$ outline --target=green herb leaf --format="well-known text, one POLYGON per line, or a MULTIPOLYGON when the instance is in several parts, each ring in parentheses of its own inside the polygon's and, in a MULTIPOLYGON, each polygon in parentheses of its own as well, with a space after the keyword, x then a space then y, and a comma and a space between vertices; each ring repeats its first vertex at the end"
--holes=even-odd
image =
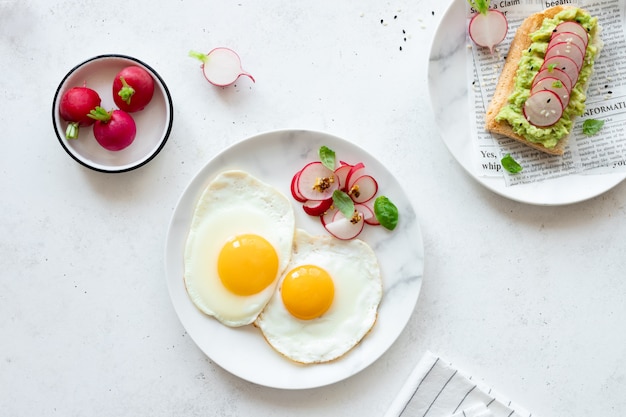
POLYGON ((354 215, 354 209, 355 211, 354 203, 351 197, 346 193, 340 190, 334 190, 332 197, 334 206, 341 211, 344 216, 349 219, 354 215))
POLYGON ((486 14, 489 9, 490 0, 468 0, 468 3, 475 9, 480 13, 485 14, 486 14))
POLYGON ((583 133, 588 136, 592 136, 600 131, 604 124, 604 120, 588 119, 583 122, 583 133))
POLYGON ((398 222, 399 216, 397 207, 386 196, 380 196, 375 199, 374 205, 374 212, 377 219, 383 227, 392 230, 396 227, 398 222))
POLYGON ((563 86, 562 82, 559 80, 557 80, 553 82, 552 85, 553 88, 562 88, 563 86))
POLYGON ((325 146, 321 146, 319 150, 319 154, 320 160, 324 166, 328 168, 329 169, 334 171, 335 167, 335 152, 329 148, 325 146))
POLYGON ((518 173, 522 171, 523 167, 508 153, 502 158, 501 162, 503 167, 510 173, 518 173))

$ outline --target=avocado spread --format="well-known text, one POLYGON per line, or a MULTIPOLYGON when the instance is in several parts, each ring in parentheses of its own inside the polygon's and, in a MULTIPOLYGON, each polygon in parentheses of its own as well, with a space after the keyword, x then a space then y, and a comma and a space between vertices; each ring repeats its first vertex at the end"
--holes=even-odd
POLYGON ((592 43, 598 29, 597 18, 591 16, 580 8, 570 8, 560 12, 552 18, 545 18, 541 28, 530 34, 532 43, 529 49, 523 53, 515 78, 514 90, 509 97, 508 102, 500 111, 496 117, 497 122, 505 120, 509 123, 514 131, 531 142, 540 143, 547 148, 552 148, 565 136, 570 132, 574 117, 582 115, 584 111, 586 96, 583 88, 592 72, 593 64, 598 51, 597 47, 592 43), (524 116, 522 108, 529 95, 533 80, 542 65, 550 37, 557 25, 565 21, 575 21, 582 25, 587 31, 589 35, 589 40, 585 55, 584 62, 577 81, 570 94, 570 100, 560 120, 550 127, 540 128, 529 123, 524 116))

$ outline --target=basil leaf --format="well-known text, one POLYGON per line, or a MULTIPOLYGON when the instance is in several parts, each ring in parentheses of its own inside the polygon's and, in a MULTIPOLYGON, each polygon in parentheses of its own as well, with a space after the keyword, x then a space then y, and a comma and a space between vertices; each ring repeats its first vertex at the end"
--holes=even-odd
POLYGON ((523 168, 508 152, 502 159, 501 161, 503 168, 507 170, 510 173, 517 173, 522 172, 523 168))
POLYGON ((392 230, 397 226, 399 216, 397 207, 385 196, 380 196, 375 199, 374 205, 374 212, 377 219, 383 227, 392 230))
POLYGON ((334 190, 332 197, 334 206, 341 211, 344 216, 349 219, 353 218, 355 208, 354 203, 351 197, 346 193, 340 190, 334 190))
POLYGON ((600 131, 604 124, 604 120, 588 119, 583 122, 583 133, 588 136, 590 136, 594 135, 600 131))
POLYGON ((324 166, 328 168, 329 169, 334 171, 335 167, 335 152, 329 148, 325 146, 321 146, 319 150, 319 154, 320 160, 324 166))

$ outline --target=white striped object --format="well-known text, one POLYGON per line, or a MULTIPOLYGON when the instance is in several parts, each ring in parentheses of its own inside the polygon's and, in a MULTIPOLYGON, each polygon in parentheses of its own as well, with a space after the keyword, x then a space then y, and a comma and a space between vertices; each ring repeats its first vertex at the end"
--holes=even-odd
POLYGON ((464 375, 447 362, 429 352, 427 352, 412 372, 384 417, 532 417, 532 414, 495 392, 491 388, 483 386, 464 375))

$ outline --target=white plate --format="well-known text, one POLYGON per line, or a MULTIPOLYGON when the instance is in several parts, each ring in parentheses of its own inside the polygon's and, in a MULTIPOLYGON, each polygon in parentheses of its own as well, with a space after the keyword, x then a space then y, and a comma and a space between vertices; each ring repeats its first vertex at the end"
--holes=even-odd
POLYGON ((340 381, 364 369, 378 358, 392 345, 406 325, 414 309, 421 286, 423 271, 423 246, 421 232, 411 203, 392 174, 372 156, 349 142, 327 134, 310 131, 285 130, 258 135, 240 142, 225 150, 208 163, 193 179, 180 198, 170 223, 166 246, 166 277, 173 305, 185 329, 202 351, 212 360, 226 370, 246 380, 265 386, 286 389, 300 389, 317 387, 340 381), (202 190, 219 172, 229 169, 241 169, 276 187, 293 201, 297 227, 307 230, 310 234, 326 234, 319 221, 305 214, 296 201, 292 199, 289 189, 292 176, 306 163, 318 159, 317 151, 324 144, 336 152, 337 158, 351 163, 364 162, 368 171, 379 181, 379 194, 388 196, 398 207, 400 215, 398 227, 392 232, 379 227, 367 227, 359 237, 369 243, 377 254, 382 271, 384 292, 377 321, 372 330, 357 347, 338 360, 330 363, 304 366, 296 364, 278 354, 266 343, 259 330, 251 325, 240 328, 229 328, 198 311, 188 297, 183 284, 183 259, 184 247, 195 204, 202 190))
POLYGON ((69 71, 58 86, 53 100, 52 113, 53 124, 58 140, 66 152, 80 164, 97 171, 114 173, 130 171, 146 164, 159 153, 167 141, 172 128, 173 118, 172 98, 164 81, 154 69, 137 58, 123 55, 108 54, 94 57, 79 64, 69 71), (115 152, 107 150, 98 144, 93 135, 92 126, 80 127, 78 139, 68 140, 64 137, 67 124, 59 115, 59 103, 65 91, 73 87, 85 85, 98 93, 102 101, 100 106, 108 110, 117 108, 113 100, 112 83, 117 73, 125 67, 131 65, 142 67, 151 74, 155 82, 154 96, 143 111, 131 113, 137 127, 136 137, 132 144, 125 149, 115 152))
POLYGON ((436 31, 429 58, 429 84, 430 98, 439 128, 444 142, 457 161, 480 183, 489 189, 503 196, 516 201, 539 205, 563 205, 583 201, 596 196, 612 188, 626 178, 626 173, 620 173, 596 175, 572 175, 530 184, 518 185, 507 187, 503 178, 478 176, 472 164, 472 156, 475 151, 470 135, 462 133, 470 130, 468 94, 468 82, 466 76, 466 29, 465 0, 453 0, 436 31))

